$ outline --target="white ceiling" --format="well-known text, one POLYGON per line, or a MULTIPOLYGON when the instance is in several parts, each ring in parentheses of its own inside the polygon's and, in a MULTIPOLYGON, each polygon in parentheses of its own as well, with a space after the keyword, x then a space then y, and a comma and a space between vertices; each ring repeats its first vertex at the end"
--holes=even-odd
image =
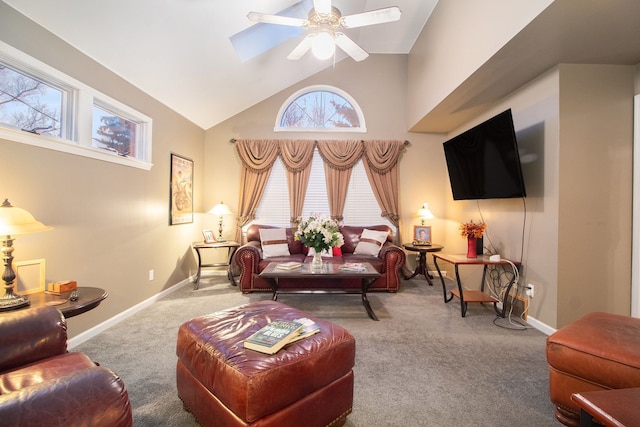
MULTIPOLYGON (((242 62, 229 41, 229 37, 249 27, 247 12, 276 13, 295 4, 297 0, 108 0, 3 0, 9 5, 205 130, 288 87, 332 65, 332 60, 318 61, 309 53, 299 61, 287 61, 286 57, 301 39, 291 39, 246 62, 242 62)), ((381 53, 404 54, 409 52, 438 0, 333 0, 333 5, 346 15, 392 6, 399 6, 403 13, 400 21, 344 31, 370 54, 381 53)), ((339 51, 337 60, 352 61, 339 51)))

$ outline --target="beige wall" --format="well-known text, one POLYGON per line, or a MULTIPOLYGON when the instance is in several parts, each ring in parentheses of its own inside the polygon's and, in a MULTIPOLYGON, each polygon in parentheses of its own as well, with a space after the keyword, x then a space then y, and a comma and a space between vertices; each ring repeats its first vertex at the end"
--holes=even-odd
POLYGON ((412 96, 408 100, 407 128, 411 128, 461 84, 553 1, 551 0, 524 1, 501 0, 487 0, 480 2, 472 0, 440 0, 429 18, 428 22, 412 48, 408 68, 408 82, 412 96))
POLYGON ((7 141, 0 139, 0 157, 3 161, 3 176, 0 195, 9 198, 14 205, 27 209, 39 220, 55 228, 51 231, 18 237, 15 242, 15 261, 46 259, 46 281, 66 279, 77 280, 80 286, 104 287, 110 295, 98 308, 86 314, 68 320, 71 337, 102 322, 184 279, 193 272, 193 257, 190 251, 190 243, 201 238, 201 216, 191 225, 168 226, 169 158, 172 151, 195 160, 195 207, 201 209, 204 131, 162 105, 0 2, 0 40, 5 42, 147 115, 153 119, 153 169, 147 171, 7 141), (155 269, 155 281, 148 282, 149 269, 155 269))
MULTIPOLYGON (((338 63, 335 68, 328 69, 287 89, 206 131, 205 161, 206 165, 204 205, 209 207, 223 199, 237 212, 240 163, 234 145, 228 142, 231 138, 338 139, 405 139, 411 142, 400 161, 400 201, 402 213, 402 233, 406 242, 413 233, 413 226, 420 224, 415 215, 423 202, 428 202, 435 215, 441 219, 445 214, 446 172, 442 147, 443 136, 410 133, 406 132, 406 55, 371 55, 367 60, 359 63, 349 60, 338 63), (277 113, 287 98, 300 89, 308 86, 322 84, 337 87, 354 97, 365 114, 367 133, 329 133, 309 132, 305 133, 273 132, 277 113)), ((434 240, 444 240, 444 229, 439 219, 432 222, 434 240)), ((415 260, 411 259, 412 267, 415 260)))
POLYGON ((565 324, 581 314, 591 311, 604 311, 630 315, 632 176, 634 66, 579 65, 561 64, 560 69, 560 159, 559 180, 560 184, 559 247, 558 305, 563 308, 558 314, 558 324, 565 324))
MULTIPOLYGON (((448 136, 453 136, 507 108, 512 109, 520 147, 525 153, 539 155, 539 161, 523 164, 527 192, 526 207, 518 200, 450 201, 445 215, 452 223, 449 229, 448 247, 452 249, 459 222, 478 219, 480 210, 488 226, 488 237, 502 256, 519 259, 521 249, 523 264, 522 284, 533 283, 536 287, 535 296, 531 302, 530 315, 549 326, 559 327, 590 311, 604 311, 630 315, 631 230, 632 114, 634 67, 562 64, 505 98, 493 109, 448 136)), ((466 271, 461 277, 469 288, 479 287, 479 273, 466 271)), ((458 252, 464 251, 464 242, 457 242, 458 252)))

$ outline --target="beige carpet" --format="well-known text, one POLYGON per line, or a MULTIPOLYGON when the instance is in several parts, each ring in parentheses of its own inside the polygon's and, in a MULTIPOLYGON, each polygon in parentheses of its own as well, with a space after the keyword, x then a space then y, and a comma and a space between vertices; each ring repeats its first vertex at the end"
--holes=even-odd
MULTIPOLYGON (((355 336, 357 344, 355 374, 354 407, 346 426, 370 427, 375 426, 558 426, 548 394, 548 370, 545 357, 545 335, 534 329, 506 329, 514 327, 505 319, 497 319, 492 308, 470 303, 467 317, 461 318, 458 299, 444 304, 440 286, 429 287, 422 278, 403 282, 401 293, 372 293, 369 298, 380 322, 369 320, 358 295, 281 295, 278 300, 346 327, 355 336)), ((118 373, 126 383, 134 410, 134 426, 195 426, 194 418, 183 409, 175 388, 175 341, 179 325, 191 318, 249 302, 269 298, 269 294, 243 295, 220 276, 205 276, 197 292, 187 285, 144 310, 75 348, 88 354, 96 361, 118 373)))

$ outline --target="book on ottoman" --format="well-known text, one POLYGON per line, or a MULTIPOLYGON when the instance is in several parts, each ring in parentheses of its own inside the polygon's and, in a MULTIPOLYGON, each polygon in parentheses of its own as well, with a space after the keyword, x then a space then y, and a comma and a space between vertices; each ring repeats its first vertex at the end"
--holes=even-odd
POLYGON ((274 354, 288 343, 299 334, 304 325, 295 321, 279 320, 275 320, 262 328, 244 340, 244 347, 253 350, 269 354, 274 354))

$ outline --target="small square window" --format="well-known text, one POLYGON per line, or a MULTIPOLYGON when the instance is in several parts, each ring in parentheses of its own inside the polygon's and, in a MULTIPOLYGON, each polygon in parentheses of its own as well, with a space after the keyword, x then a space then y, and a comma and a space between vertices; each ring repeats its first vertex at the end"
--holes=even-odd
POLYGON ((94 148, 98 148, 114 152, 122 156, 130 156, 135 158, 137 154, 138 129, 139 125, 135 122, 127 119, 120 115, 106 109, 94 105, 93 110, 92 145, 94 148))

